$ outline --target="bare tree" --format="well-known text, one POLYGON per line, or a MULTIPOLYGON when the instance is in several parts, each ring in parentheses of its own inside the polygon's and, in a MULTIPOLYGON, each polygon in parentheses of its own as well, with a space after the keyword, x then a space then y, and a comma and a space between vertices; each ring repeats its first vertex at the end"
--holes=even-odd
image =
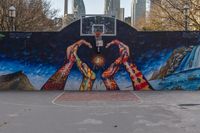
POLYGON ((14 5, 16 8, 16 17, 14 21, 15 26, 17 31, 50 31, 55 30, 55 25, 53 19, 57 14, 58 12, 58 10, 54 9, 51 8, 51 2, 45 0, 2 0, 0 2, 0 30, 3 31, 10 31, 11 24, 9 20, 8 13, 8 8, 12 5, 14 5))
POLYGON ((184 6, 187 2, 188 3, 190 8, 189 9, 188 20, 189 26, 189 30, 200 30, 200 0, 154 0, 150 13, 146 19, 146 22, 143 21, 142 25, 143 29, 150 30, 168 30, 172 31, 177 30, 184 30, 184 25, 185 27, 184 20, 185 22, 184 17, 185 17, 184 12, 184 6))

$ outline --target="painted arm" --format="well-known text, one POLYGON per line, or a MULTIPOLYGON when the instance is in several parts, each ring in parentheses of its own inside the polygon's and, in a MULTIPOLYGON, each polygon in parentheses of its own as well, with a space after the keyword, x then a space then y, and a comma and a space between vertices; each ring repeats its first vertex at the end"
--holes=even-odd
MULTIPOLYGON (((76 48, 76 49, 73 53, 74 57, 75 57, 77 66, 83 75, 83 79, 80 87, 80 91, 91 91, 93 86, 94 80, 95 82, 96 77, 95 73, 91 70, 87 64, 82 61, 81 60, 78 56, 77 54, 77 50, 79 48, 76 48)), ((77 42, 77 46, 80 47, 81 45, 85 45, 89 47, 90 48, 92 48, 92 45, 84 40, 79 40, 81 41, 77 42)))
POLYGON ((48 80, 43 86, 41 89, 42 90, 64 90, 64 89, 66 82, 66 81, 71 70, 75 62, 75 55, 74 57, 73 52, 76 47, 73 46, 75 46, 74 44, 70 46, 67 49, 67 56, 66 63, 51 76, 48 80))
POLYGON ((106 46, 107 48, 111 46, 112 45, 117 45, 119 48, 120 57, 117 59, 119 64, 123 64, 126 68, 126 69, 130 76, 133 86, 134 89, 137 90, 152 90, 152 88, 146 79, 143 75, 138 69, 136 65, 132 63, 129 63, 128 60, 130 56, 130 50, 128 46, 121 42, 117 40, 115 40, 113 41, 106 46))
POLYGON ((120 50, 119 48, 120 57, 115 60, 107 70, 103 72, 102 77, 102 79, 107 89, 108 90, 110 91, 119 90, 119 88, 115 80, 114 79, 115 74, 117 73, 119 69, 121 64, 123 64, 124 60, 125 58, 126 60, 125 56, 125 54, 127 58, 129 54, 129 49, 126 45, 122 43, 117 40, 115 40, 113 41, 112 42, 107 44, 106 48, 108 48, 113 45, 115 45, 119 46, 120 50))
POLYGON ((66 63, 55 73, 54 73, 44 85, 41 90, 64 90, 65 85, 70 72, 73 66, 76 61, 76 54, 78 50, 78 49, 82 44, 83 42, 84 44, 84 40, 80 40, 68 47, 66 51, 67 59, 66 63))

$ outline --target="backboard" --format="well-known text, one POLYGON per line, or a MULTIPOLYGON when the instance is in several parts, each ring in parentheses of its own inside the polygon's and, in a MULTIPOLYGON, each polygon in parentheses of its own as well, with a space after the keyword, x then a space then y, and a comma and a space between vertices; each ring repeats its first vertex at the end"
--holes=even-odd
POLYGON ((81 17, 80 28, 80 35, 83 36, 95 36, 96 31, 97 32, 101 32, 102 34, 100 35, 105 36, 116 36, 117 32, 116 25, 116 18, 114 16, 98 15, 84 15, 81 17))

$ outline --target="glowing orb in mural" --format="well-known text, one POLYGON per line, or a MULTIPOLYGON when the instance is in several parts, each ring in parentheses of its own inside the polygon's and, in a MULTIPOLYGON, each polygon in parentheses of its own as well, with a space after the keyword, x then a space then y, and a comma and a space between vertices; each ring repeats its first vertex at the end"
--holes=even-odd
POLYGON ((92 61, 95 66, 100 67, 104 66, 105 64, 105 58, 104 57, 100 55, 96 55, 93 59, 92 61))

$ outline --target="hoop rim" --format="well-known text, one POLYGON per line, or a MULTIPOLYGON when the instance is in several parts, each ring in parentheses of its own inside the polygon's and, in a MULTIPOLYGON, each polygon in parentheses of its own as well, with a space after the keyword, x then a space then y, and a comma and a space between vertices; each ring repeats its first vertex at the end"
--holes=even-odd
POLYGON ((97 37, 99 37, 103 35, 103 32, 94 32, 94 35, 97 37))

